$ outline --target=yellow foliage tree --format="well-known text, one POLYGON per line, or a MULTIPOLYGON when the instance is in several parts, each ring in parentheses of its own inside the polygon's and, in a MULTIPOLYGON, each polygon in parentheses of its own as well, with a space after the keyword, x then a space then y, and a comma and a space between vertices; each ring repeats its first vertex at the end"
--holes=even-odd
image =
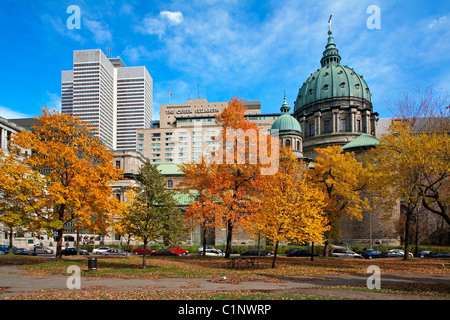
POLYGON ((45 193, 41 200, 43 205, 47 210, 46 216, 43 221, 46 227, 56 231, 57 248, 56 253, 56 260, 61 260, 61 252, 64 230, 64 226, 73 221, 83 228, 96 232, 104 233, 113 219, 120 211, 120 205, 117 199, 113 196, 110 183, 120 178, 122 172, 113 165, 113 154, 98 138, 93 136, 83 122, 72 116, 48 110, 44 108, 42 116, 35 118, 42 124, 29 131, 23 131, 16 134, 13 138, 13 144, 24 150, 33 150, 24 157, 23 163, 40 172, 45 182, 45 193))
POLYGON ((367 188, 369 177, 368 173, 361 162, 357 161, 352 153, 344 153, 340 146, 332 146, 325 148, 316 148, 317 157, 310 175, 311 179, 320 186, 327 196, 326 214, 331 228, 327 234, 327 239, 338 239, 340 236, 340 223, 345 218, 352 218, 361 220, 363 210, 370 210, 370 202, 364 195, 363 191, 367 188))
POLYGON ((272 267, 276 265, 278 246, 281 241, 301 243, 323 241, 325 232, 330 228, 325 213, 327 194, 307 177, 309 173, 303 161, 296 159, 290 148, 281 148, 278 173, 271 175, 261 176, 258 182, 259 190, 260 210, 250 217, 246 225, 249 232, 253 230, 262 231, 266 238, 275 243, 275 254, 273 258, 272 267))
POLYGON ((39 229, 39 217, 42 216, 42 204, 41 200, 44 194, 44 189, 45 185, 41 175, 32 168, 22 162, 22 154, 21 150, 13 145, 10 145, 8 154, 3 153, 0 149, 0 222, 9 229, 9 247, 10 253, 12 253, 13 243, 13 234, 14 230, 19 228, 24 231, 34 231, 39 229))
POLYGON ((435 131, 416 133, 412 122, 400 122, 390 126, 389 134, 383 135, 378 146, 372 150, 364 157, 373 178, 372 187, 378 198, 383 200, 381 205, 391 206, 394 201, 402 200, 405 210, 405 251, 404 260, 409 258, 409 240, 410 226, 414 212, 421 205, 442 217, 450 225, 450 219, 447 209, 450 202, 449 193, 450 149, 450 139, 447 132, 439 132, 435 131))

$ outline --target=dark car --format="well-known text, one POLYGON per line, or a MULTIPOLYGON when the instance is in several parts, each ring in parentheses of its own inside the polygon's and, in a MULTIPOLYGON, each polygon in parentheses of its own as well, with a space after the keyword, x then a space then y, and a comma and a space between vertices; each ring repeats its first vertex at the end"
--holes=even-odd
MULTIPOLYGON (((311 257, 311 252, 305 249, 298 249, 294 250, 289 250, 289 252, 285 255, 288 257, 311 257)), ((312 254, 315 256, 318 256, 318 254, 316 253, 312 254)))
MULTIPOLYGON (((140 248, 136 248, 132 250, 132 253, 135 254, 139 255, 143 255, 144 251, 144 248, 142 247, 138 247, 140 248)), ((146 251, 146 255, 149 255, 155 252, 155 250, 150 249, 146 248, 145 253, 146 251)))
POLYGON ((377 250, 369 248, 365 248, 361 251, 356 251, 356 253, 358 253, 364 257, 366 259, 381 258, 381 252, 377 250))
MULTIPOLYGON (((242 256, 258 256, 258 250, 257 248, 253 248, 253 249, 248 250, 240 254, 242 256)), ((259 255, 262 256, 270 256, 274 255, 274 252, 272 251, 260 249, 259 255)))
MULTIPOLYGON (((66 248, 61 251, 63 255, 77 255, 77 249, 72 247, 70 248, 66 248)), ((89 255, 88 251, 86 250, 80 249, 80 255, 89 255)))
POLYGON ((450 258, 450 253, 443 253, 437 252, 435 253, 430 253, 429 256, 431 258, 450 258))
POLYGON ((179 256, 183 255, 181 253, 177 253, 171 250, 167 249, 161 249, 152 253, 151 255, 158 256, 179 256))
POLYGON ((0 252, 2 252, 2 254, 8 254, 9 252, 9 246, 7 245, 0 245, 0 252))
MULTIPOLYGON (((32 255, 32 251, 31 253, 29 250, 22 248, 18 248, 14 246, 12 248, 13 254, 22 255, 32 255)), ((0 251, 4 254, 8 254, 9 252, 9 245, 0 245, 0 251)))
POLYGON ((17 248, 13 247, 13 253, 17 255, 31 255, 34 254, 30 251, 24 248, 17 248))

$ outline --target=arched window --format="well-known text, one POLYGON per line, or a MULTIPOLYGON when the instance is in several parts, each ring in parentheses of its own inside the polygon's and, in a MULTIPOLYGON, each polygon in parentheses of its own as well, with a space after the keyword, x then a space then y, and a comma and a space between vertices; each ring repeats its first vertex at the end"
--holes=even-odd
POLYGON ((167 183, 167 188, 173 188, 173 181, 172 180, 168 180, 167 183))
POLYGON ((300 141, 297 141, 297 150, 300 151, 301 151, 300 148, 301 150, 301 145, 300 141))
POLYGON ((286 147, 292 146, 291 145, 291 140, 289 139, 287 139, 285 143, 286 147))

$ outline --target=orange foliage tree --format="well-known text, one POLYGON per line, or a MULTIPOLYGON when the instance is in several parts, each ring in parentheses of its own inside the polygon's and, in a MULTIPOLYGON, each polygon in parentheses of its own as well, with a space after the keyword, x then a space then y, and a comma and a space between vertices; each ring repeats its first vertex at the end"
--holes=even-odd
POLYGON ((54 111, 50 111, 44 108, 41 116, 36 118, 42 125, 33 127, 32 131, 23 131, 14 135, 13 143, 23 149, 33 151, 24 156, 23 163, 33 168, 41 173, 45 182, 45 190, 42 200, 42 204, 47 210, 42 222, 44 226, 56 232, 57 247, 55 260, 61 260, 62 255, 61 251, 63 238, 64 228, 69 222, 74 222, 86 229, 96 232, 105 232, 113 219, 120 211, 120 205, 117 199, 113 196, 110 183, 120 178, 122 172, 113 165, 113 153, 97 138, 90 133, 86 124, 74 117, 54 111))
MULTIPOLYGON (((268 142, 261 144, 261 139, 268 139, 259 130, 255 123, 250 122, 244 115, 246 108, 241 99, 232 98, 227 107, 216 117, 216 121, 221 128, 221 132, 216 138, 216 149, 205 155, 201 162, 207 162, 201 170, 196 163, 186 164, 180 167, 181 171, 185 174, 184 185, 201 191, 201 199, 191 206, 191 212, 202 212, 202 219, 214 222, 216 227, 225 228, 227 233, 225 257, 229 257, 231 253, 231 244, 234 229, 240 226, 241 221, 246 215, 250 215, 255 212, 257 205, 254 198, 255 190, 255 181, 269 161, 262 162, 260 145, 271 146, 268 142), (205 208, 206 198, 208 206, 214 209, 207 215, 205 208)), ((274 154, 265 154, 269 160, 274 154)))

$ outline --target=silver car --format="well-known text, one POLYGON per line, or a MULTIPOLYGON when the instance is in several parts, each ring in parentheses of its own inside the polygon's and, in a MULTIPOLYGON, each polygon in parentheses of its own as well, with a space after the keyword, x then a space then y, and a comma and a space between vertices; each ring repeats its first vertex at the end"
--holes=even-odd
POLYGON ((53 250, 47 247, 43 246, 35 246, 33 251, 35 255, 38 254, 53 254, 54 252, 53 250))
POLYGON ((110 249, 106 251, 104 251, 100 254, 105 255, 125 255, 127 254, 123 251, 119 249, 110 249))
POLYGON ((332 248, 330 252, 330 256, 335 257, 354 258, 358 258, 363 259, 362 255, 359 254, 354 252, 354 251, 344 248, 332 248))

